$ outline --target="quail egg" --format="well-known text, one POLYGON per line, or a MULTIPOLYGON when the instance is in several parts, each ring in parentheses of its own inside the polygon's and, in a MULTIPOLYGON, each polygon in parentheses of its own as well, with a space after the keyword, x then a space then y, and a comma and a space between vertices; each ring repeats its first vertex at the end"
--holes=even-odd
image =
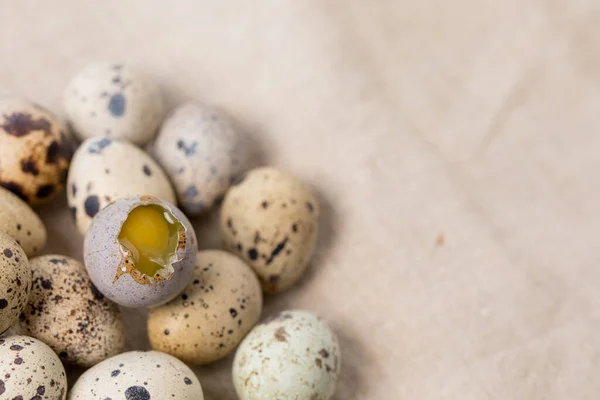
POLYGON ((149 195, 158 197, 172 203, 176 201, 175 193, 167 177, 159 165, 144 151, 129 143, 108 138, 91 138, 82 143, 74 155, 68 177, 68 187, 67 196, 72 215, 81 234, 85 234, 97 212, 111 202, 120 198, 136 195, 149 195))
POLYGON ((46 229, 43 223, 39 217, 25 202, 8 190, 0 188, 0 232, 3 232, 10 236, 21 246, 27 257, 32 257, 45 247, 46 241, 46 229))
POLYGON ((30 263, 33 274, 32 290, 28 304, 20 318, 20 327, 24 333, 41 340, 52 348, 65 363, 88 367, 123 351, 125 343, 125 335, 122 317, 119 308, 103 296, 95 287, 90 280, 83 264, 71 258, 58 255, 46 255, 31 259, 30 263))
POLYGON ((226 248, 243 258, 256 272, 266 293, 274 293, 282 291, 293 285, 301 276, 307 267, 315 248, 318 227, 319 207, 315 197, 308 187, 296 178, 273 167, 262 167, 250 171, 232 186, 225 196, 222 206, 220 219, 221 231, 226 248))
POLYGON ((0 185, 14 193, 29 204, 34 206, 50 201, 58 192, 64 188, 72 149, 72 144, 65 127, 57 118, 48 111, 38 105, 22 99, 6 99, 0 101, 0 185))
POLYGON ((64 95, 64 106, 68 119, 74 130, 75 135, 81 140, 96 136, 120 139, 129 141, 137 145, 143 145, 149 142, 155 135, 163 115, 163 103, 161 94, 157 84, 144 73, 136 68, 131 66, 117 63, 101 62, 94 62, 87 66, 70 81, 64 95))
POLYGON ((4 233, 0 233, 0 334, 6 331, 14 323, 18 320, 19 315, 26 305, 30 294, 32 280, 29 262, 24 252, 18 244, 10 237, 4 233))
POLYGON ((120 199, 108 205, 96 215, 84 239, 84 255, 85 265, 93 283, 107 298, 123 306, 130 307, 145 307, 163 304, 177 296, 187 285, 196 265, 197 245, 196 235, 189 221, 181 211, 171 204, 152 196, 144 195, 120 199))

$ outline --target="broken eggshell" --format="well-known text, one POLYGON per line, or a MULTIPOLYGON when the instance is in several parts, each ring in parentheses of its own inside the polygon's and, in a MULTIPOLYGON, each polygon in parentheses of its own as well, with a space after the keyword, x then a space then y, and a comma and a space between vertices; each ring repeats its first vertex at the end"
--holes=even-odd
POLYGON ((86 269, 93 283, 106 297, 118 304, 128 307, 148 307, 166 303, 182 292, 189 280, 196 264, 197 250, 197 240, 192 226, 184 214, 171 204, 149 195, 143 195, 120 199, 110 204, 97 214, 85 237, 84 244, 84 257, 86 269), (121 230, 130 213, 136 208, 145 205, 156 205, 161 207, 180 224, 181 228, 177 231, 178 239, 174 251, 166 268, 160 269, 152 278, 136 269, 133 253, 118 241, 121 230))

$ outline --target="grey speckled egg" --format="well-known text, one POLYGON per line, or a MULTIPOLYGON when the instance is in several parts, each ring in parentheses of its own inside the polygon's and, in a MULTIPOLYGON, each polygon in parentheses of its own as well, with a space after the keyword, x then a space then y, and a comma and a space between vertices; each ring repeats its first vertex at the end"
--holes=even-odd
POLYGON ((68 119, 74 130, 75 135, 82 140, 96 136, 116 138, 129 141, 139 146, 149 142, 155 135, 163 115, 163 103, 160 91, 156 83, 143 73, 135 68, 127 65, 105 62, 94 62, 86 67, 70 81, 64 95, 64 106, 68 119))
POLYGON ((20 245, 27 256, 32 257, 45 247, 47 234, 45 226, 39 217, 25 202, 8 190, 0 188, 0 232, 3 232, 10 236, 20 245))
POLYGON ((335 335, 324 322, 311 312, 295 310, 278 313, 253 329, 242 342, 236 353, 233 366, 233 382, 240 400, 276 399, 283 400, 309 399, 314 400, 329 400, 333 395, 339 378, 341 357, 338 342, 335 335))
POLYGON ((48 399, 65 400, 67 393, 67 381, 64 367, 55 352, 42 342, 30 337, 17 335, 0 338, 0 399, 48 399))
POLYGON ((89 367, 124 350, 125 340, 124 327, 121 314, 117 306, 105 298, 93 285, 82 263, 68 257, 57 255, 47 255, 31 259, 30 263, 33 274, 33 285, 28 305, 20 318, 20 327, 24 333, 41 340, 52 348, 65 363, 89 367))
POLYGON ((238 174, 243 163, 241 139, 228 118, 214 108, 192 103, 187 103, 177 108, 164 122, 154 145, 153 152, 158 162, 162 165, 174 184, 180 204, 187 215, 197 215, 209 208, 225 193, 233 177, 238 174))
POLYGON ((66 180, 70 157, 72 152, 72 143, 64 125, 53 115, 45 109, 33 103, 20 99, 8 99, 0 101, 0 185, 14 193, 31 205, 36 205, 48 202, 63 188, 66 180))
POLYGON ((141 400, 167 399, 188 400, 204 400, 201 384, 192 370, 179 360, 169 355, 154 351, 142 352, 138 350, 121 354, 104 361, 85 372, 70 390, 69 400, 103 400, 110 399, 141 400))
POLYGON ((318 229, 319 207, 315 197, 306 185, 294 177, 272 167, 262 167, 250 171, 231 187, 223 201, 220 218, 221 232, 226 248, 242 257, 256 272, 266 293, 274 293, 282 291, 294 284, 306 269, 314 251, 318 229))
POLYGON ((262 293, 260 285, 252 269, 236 256, 228 252, 217 250, 207 250, 198 252, 198 262, 191 281, 181 295, 165 305, 150 310, 148 321, 148 334, 153 348, 173 355, 190 364, 206 364, 226 356, 234 349, 248 332, 259 320, 262 309, 262 293))
POLYGON ((67 198, 72 215, 80 232, 84 235, 97 212, 114 200, 135 195, 149 195, 158 197, 172 203, 176 201, 175 193, 166 175, 160 166, 144 151, 129 143, 107 138, 91 138, 82 143, 74 155, 68 177, 68 185, 67 198))
POLYGON ((14 323, 18 320, 19 315, 26 306, 30 293, 32 280, 29 262, 25 254, 19 245, 10 237, 3 233, 0 233, 0 334, 7 330, 14 323))
POLYGON ((169 301, 179 294, 188 283, 196 265, 197 247, 196 235, 189 221, 182 212, 173 205, 151 196, 136 196, 114 201, 97 214, 84 239, 84 254, 85 264, 90 277, 98 289, 110 300, 127 307, 144 307, 160 305, 169 301), (147 244, 164 243, 164 247, 156 250, 164 262, 163 267, 155 270, 150 266, 145 268, 145 259, 141 256, 140 247, 128 248, 126 243, 121 237, 126 230, 132 236, 129 241, 141 240, 147 244), (158 225, 146 225, 151 222, 143 214, 150 206, 151 210, 159 210, 164 220, 155 221, 158 225))

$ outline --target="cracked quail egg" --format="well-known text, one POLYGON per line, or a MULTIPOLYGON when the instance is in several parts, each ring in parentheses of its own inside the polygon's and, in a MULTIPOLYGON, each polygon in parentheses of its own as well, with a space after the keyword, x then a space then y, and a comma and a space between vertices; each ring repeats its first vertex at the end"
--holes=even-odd
POLYGON ((96 215, 84 239, 84 255, 85 265, 92 282, 107 298, 123 306, 130 307, 145 307, 163 304, 177 296, 187 285, 196 265, 197 247, 196 235, 189 221, 181 211, 171 204, 152 196, 143 195, 119 199, 107 206, 96 215))

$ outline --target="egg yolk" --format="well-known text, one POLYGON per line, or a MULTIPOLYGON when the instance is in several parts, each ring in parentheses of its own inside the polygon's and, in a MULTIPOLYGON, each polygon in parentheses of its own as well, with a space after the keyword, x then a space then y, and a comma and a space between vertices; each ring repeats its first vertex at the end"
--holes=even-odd
POLYGON ((136 269, 151 278, 168 263, 170 258, 174 253, 176 249, 178 229, 178 224, 170 213, 160 206, 154 205, 143 205, 135 208, 131 211, 122 226, 119 236, 119 242, 132 253, 136 269))

